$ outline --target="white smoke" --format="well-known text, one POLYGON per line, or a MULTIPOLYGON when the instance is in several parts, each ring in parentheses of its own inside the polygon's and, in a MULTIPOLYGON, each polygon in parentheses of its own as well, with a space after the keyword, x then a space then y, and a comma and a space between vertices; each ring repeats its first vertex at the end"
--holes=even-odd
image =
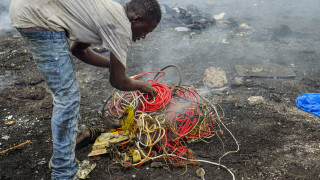
MULTIPOLYGON (((186 67, 182 71, 184 77, 183 82, 190 81, 188 84, 201 80, 204 72, 207 67, 213 66, 220 67, 226 72, 228 77, 234 76, 234 66, 238 64, 251 63, 276 63, 289 66, 294 65, 298 65, 299 61, 296 53, 291 53, 300 51, 313 52, 320 52, 319 39, 320 18, 318 11, 320 4, 320 0, 293 0, 289 1, 277 0, 188 0, 181 1, 172 0, 158 0, 161 5, 167 5, 171 8, 181 7, 186 8, 190 4, 196 6, 203 15, 208 14, 214 17, 223 14, 224 16, 217 20, 217 24, 211 27, 208 27, 194 34, 191 31, 187 32, 179 32, 175 30, 176 27, 187 26, 177 22, 175 27, 176 18, 171 18, 169 23, 174 24, 168 27, 168 20, 163 18, 161 23, 154 32, 148 34, 147 39, 155 43, 150 43, 144 40, 134 43, 131 48, 144 53, 135 53, 134 62, 134 66, 140 66, 142 71, 154 70, 158 67, 159 69, 170 64, 186 67)), ((163 12, 164 17, 170 12, 163 12)))
POLYGON ((14 29, 11 27, 11 23, 9 15, 9 8, 11 0, 1 0, 0 3, 0 33, 7 32, 8 32, 14 29))

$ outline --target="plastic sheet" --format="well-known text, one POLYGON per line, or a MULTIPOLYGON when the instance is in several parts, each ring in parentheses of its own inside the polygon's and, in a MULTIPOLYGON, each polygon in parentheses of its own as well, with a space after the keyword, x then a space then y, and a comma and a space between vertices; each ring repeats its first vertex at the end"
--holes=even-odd
POLYGON ((318 116, 319 118, 320 116, 320 93, 306 93, 301 95, 296 99, 296 103, 297 107, 303 110, 318 116))

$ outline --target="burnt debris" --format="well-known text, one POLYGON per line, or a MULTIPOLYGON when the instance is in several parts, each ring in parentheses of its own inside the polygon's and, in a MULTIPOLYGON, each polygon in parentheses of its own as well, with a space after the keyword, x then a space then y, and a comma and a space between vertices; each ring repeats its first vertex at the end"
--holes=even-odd
POLYGON ((182 7, 172 8, 171 9, 168 5, 164 4, 165 9, 165 13, 163 15, 163 21, 174 26, 182 26, 186 27, 191 31, 200 31, 206 28, 216 24, 216 21, 211 14, 203 13, 194 5, 188 5, 186 9, 182 7))

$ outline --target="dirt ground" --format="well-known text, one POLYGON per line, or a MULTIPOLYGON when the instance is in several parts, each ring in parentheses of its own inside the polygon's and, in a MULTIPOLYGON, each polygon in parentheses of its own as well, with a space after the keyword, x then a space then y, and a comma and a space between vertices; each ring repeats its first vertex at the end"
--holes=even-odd
MULTIPOLYGON (((293 1, 285 5, 275 1, 255 4, 251 3, 246 15, 240 5, 236 11, 235 4, 228 3, 212 4, 208 3, 207 11, 213 14, 218 14, 224 10, 227 16, 211 27, 196 31, 178 32, 173 28, 184 25, 170 22, 170 16, 166 13, 158 28, 145 39, 132 45, 127 62, 127 74, 132 75, 153 70, 159 70, 169 64, 174 64, 180 67, 182 72, 182 84, 193 87, 203 93, 205 97, 214 103, 219 103, 223 109, 225 116, 222 120, 237 140, 240 150, 223 158, 221 163, 231 169, 237 179, 282 179, 311 180, 320 179, 320 118, 298 109, 295 103, 296 98, 303 93, 319 92, 320 84, 320 20, 318 16, 312 16, 305 10, 297 9, 295 14, 288 9, 300 1, 293 1), (238 76, 235 66, 240 65, 267 64, 266 63, 276 64, 291 68, 296 75, 292 77, 278 77, 276 71, 274 76, 238 76), (206 87, 202 81, 205 69, 212 66, 221 67, 226 73, 228 82, 222 90, 206 87), (265 99, 261 103, 250 105, 247 99, 252 96, 261 96, 265 99), (272 13, 263 11, 267 7, 276 7, 277 13, 272 21, 266 20, 272 13), (249 13, 261 11, 261 16, 253 16, 249 13), (250 28, 243 28, 243 22, 250 28)), ((27 179, 50 179, 50 171, 48 164, 52 151, 50 122, 52 107, 52 98, 21 37, 17 32, 0 34, 0 152, 30 139, 30 143, 8 151, 0 155, 0 179, 6 180, 27 179), (15 121, 14 125, 6 125, 11 121, 15 121)), ((160 168, 153 168, 149 162, 137 168, 124 168, 113 164, 108 155, 100 155, 101 159, 96 161, 97 165, 87 178, 96 180, 105 179, 197 179, 196 172, 201 166, 205 171, 205 179, 233 179, 225 169, 206 163, 201 163, 197 166, 160 168)), ((112 88, 108 81, 109 70, 90 66, 74 59, 81 95, 81 114, 83 123, 89 126, 101 126, 105 123, 98 116, 98 109, 102 107, 103 103, 111 94, 112 88)), ((231 136, 226 132, 225 151, 220 141, 214 136, 211 143, 198 142, 188 145, 198 159, 216 162, 224 152, 237 150, 237 146, 231 136)), ((79 160, 94 159, 87 157, 91 149, 90 145, 76 152, 79 160)), ((177 81, 177 74, 168 72, 167 80, 177 81)))

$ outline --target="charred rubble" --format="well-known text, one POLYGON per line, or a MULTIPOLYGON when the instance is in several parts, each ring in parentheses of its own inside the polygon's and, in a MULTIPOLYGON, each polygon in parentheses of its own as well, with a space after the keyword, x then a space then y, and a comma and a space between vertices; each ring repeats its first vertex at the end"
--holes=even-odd
POLYGON ((191 31, 200 31, 208 27, 210 27, 216 24, 216 21, 211 14, 201 12, 195 5, 189 5, 185 8, 182 7, 172 8, 165 4, 163 4, 163 5, 165 9, 165 13, 163 13, 163 17, 162 21, 165 21, 166 24, 170 24, 173 26, 184 26, 190 30, 191 31))

